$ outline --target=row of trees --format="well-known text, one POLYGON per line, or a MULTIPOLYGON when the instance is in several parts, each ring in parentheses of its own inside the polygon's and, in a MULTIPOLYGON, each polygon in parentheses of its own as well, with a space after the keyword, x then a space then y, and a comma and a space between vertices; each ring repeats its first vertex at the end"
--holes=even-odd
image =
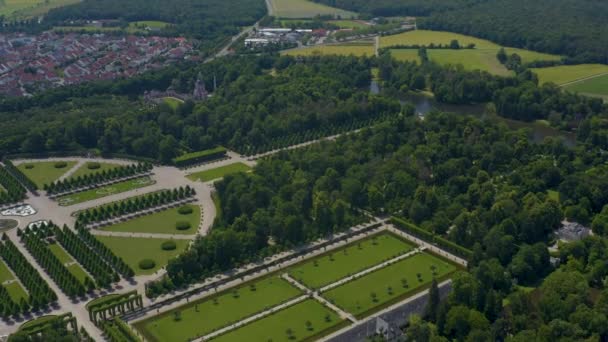
POLYGON ((17 202, 25 198, 25 190, 18 180, 13 177, 4 167, 0 166, 0 205, 5 204, 17 202))
POLYGON ((111 342, 140 342, 141 339, 135 335, 128 325, 123 322, 120 318, 116 317, 111 320, 106 320, 101 323, 101 327, 103 331, 109 338, 111 342))
POLYGON ((4 169, 14 177, 18 182, 24 186, 29 190, 35 192, 37 188, 37 187, 33 181, 32 181, 16 167, 14 165, 10 160, 6 159, 3 162, 5 166, 4 169))
POLYGON ((88 285, 91 283, 90 277, 83 283, 70 272, 67 268, 50 249, 46 239, 53 236, 53 231, 47 227, 41 227, 32 229, 26 228, 21 237, 23 243, 30 253, 45 270, 62 290, 67 295, 71 297, 83 296, 87 290, 84 283, 88 285))
POLYGON ((49 194, 54 194, 61 193, 95 185, 101 183, 117 180, 127 177, 133 176, 151 171, 153 167, 152 164, 146 163, 139 163, 125 166, 121 166, 81 176, 67 178, 63 180, 58 180, 49 184, 44 184, 44 189, 49 194))
POLYGON ((5 318, 12 316, 16 316, 29 310, 29 306, 28 306, 26 301, 22 297, 21 303, 18 303, 13 300, 7 290, 4 286, 0 286, 0 315, 5 318))
MULTIPOLYGON (((61 229, 56 226, 52 226, 55 238, 88 272, 90 274, 94 277, 96 284, 100 287, 108 287, 112 282, 116 282, 121 279, 115 271, 77 235, 66 226, 61 229)), ((91 288, 96 285, 90 281, 89 285, 91 288)))
POLYGON ((116 202, 84 210, 78 213, 78 221, 81 225, 85 225, 96 222, 103 221, 128 214, 148 209, 178 201, 191 197, 195 195, 195 190, 188 185, 185 187, 181 187, 171 190, 165 190, 136 197, 118 202, 116 202))
POLYGON ((135 273, 129 265, 125 263, 123 259, 117 256, 106 246, 101 242, 94 237, 87 229, 81 226, 77 222, 76 227, 78 232, 78 236, 93 250, 99 255, 120 274, 127 278, 134 277, 135 273))
POLYGON ((19 251, 10 239, 3 233, 3 242, 0 251, 0 255, 7 264, 16 275, 25 287, 29 295, 28 304, 33 310, 37 310, 57 300, 56 294, 51 290, 47 284, 41 277, 36 270, 19 251))

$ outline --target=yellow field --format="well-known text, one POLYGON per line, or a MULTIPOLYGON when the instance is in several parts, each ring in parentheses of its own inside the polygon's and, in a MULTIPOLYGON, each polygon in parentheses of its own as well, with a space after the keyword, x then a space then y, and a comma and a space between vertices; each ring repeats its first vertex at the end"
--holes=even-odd
POLYGON ((380 47, 385 47, 397 45, 428 45, 431 43, 436 44, 449 45, 451 41, 455 39, 458 40, 461 46, 465 46, 471 43, 475 43, 475 48, 480 49, 494 49, 498 50, 500 46, 490 41, 460 34, 440 31, 416 30, 394 35, 384 36, 380 38, 380 47))
POLYGON ((344 55, 367 56, 374 56, 374 46, 370 44, 362 44, 358 45, 350 44, 344 44, 340 45, 338 44, 336 45, 324 45, 300 48, 298 49, 294 49, 283 52, 284 55, 301 56, 324 55, 344 55))
POLYGON ((539 76, 539 82, 542 83, 552 82, 556 84, 560 85, 579 80, 599 74, 608 73, 608 65, 596 64, 582 64, 580 65, 568 65, 552 67, 531 69, 539 76))
POLYGON ((53 8, 67 5, 79 2, 81 0, 4 0, 0 2, 0 14, 10 19, 27 18, 37 16, 44 14, 53 8))
POLYGON ((352 18, 356 17, 356 13, 340 9, 335 8, 305 0, 269 0, 271 7, 271 14, 279 18, 312 18, 318 15, 331 15, 337 18, 352 18))

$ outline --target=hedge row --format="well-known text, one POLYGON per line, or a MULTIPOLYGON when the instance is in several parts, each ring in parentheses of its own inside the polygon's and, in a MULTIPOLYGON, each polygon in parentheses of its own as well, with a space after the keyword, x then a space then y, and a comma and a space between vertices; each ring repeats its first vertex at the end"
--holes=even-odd
POLYGON ((113 319, 102 322, 102 330, 107 336, 111 342, 139 342, 142 340, 134 334, 128 326, 117 317, 114 317, 113 319))
POLYGON ((0 205, 5 204, 18 202, 26 198, 26 191, 18 180, 9 172, 5 168, 0 166, 0 185, 6 190, 4 191, 0 190, 0 205))
POLYGON ((29 190, 33 192, 36 192, 37 188, 36 184, 32 181, 23 173, 16 167, 14 165, 10 160, 4 160, 3 162, 5 165, 5 169, 13 176, 24 186, 29 190))
POLYGON ((117 256, 105 245, 94 237, 89 231, 82 227, 78 225, 77 221, 77 229, 79 237, 92 249, 97 252, 100 256, 118 272, 127 278, 133 277, 135 273, 129 265, 125 263, 123 259, 117 256))
POLYGON ((60 193, 94 185, 144 173, 149 171, 152 169, 152 165, 147 163, 140 163, 126 166, 119 166, 115 168, 81 176, 69 178, 44 185, 44 190, 46 190, 48 194, 53 194, 60 193))
POLYGON ((198 163, 211 160, 222 158, 226 155, 227 149, 221 146, 215 148, 206 150, 188 153, 175 158, 172 160, 174 165, 181 167, 198 163))
POLYGON ((440 236, 435 235, 428 231, 414 225, 400 218, 395 217, 391 217, 390 222, 400 229, 405 231, 421 239, 431 243, 435 244, 449 252, 457 255, 463 258, 468 259, 472 258, 473 252, 469 249, 464 247, 446 239, 440 236))

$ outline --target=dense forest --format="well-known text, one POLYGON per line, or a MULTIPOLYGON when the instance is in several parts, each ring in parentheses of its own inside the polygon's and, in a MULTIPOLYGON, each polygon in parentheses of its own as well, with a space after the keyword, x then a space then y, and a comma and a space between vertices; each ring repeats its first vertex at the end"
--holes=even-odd
POLYGON ((567 62, 572 63, 591 62, 608 63, 608 2, 600 0, 539 0, 535 1, 517 0, 435 0, 431 1, 417 0, 386 0, 378 1, 356 0, 314 0, 317 2, 362 13, 366 16, 391 16, 400 15, 419 16, 418 27, 427 29, 451 31, 488 39, 506 46, 511 46, 564 55, 569 57, 567 62))

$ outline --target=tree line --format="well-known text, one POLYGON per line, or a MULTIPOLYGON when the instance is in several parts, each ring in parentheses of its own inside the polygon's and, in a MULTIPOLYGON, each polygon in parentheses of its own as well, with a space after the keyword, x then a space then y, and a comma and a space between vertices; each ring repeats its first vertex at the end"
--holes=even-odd
POLYGON ((131 278, 136 274, 133 270, 122 258, 117 256, 106 246, 101 242, 94 237, 87 229, 78 224, 77 222, 76 226, 78 237, 84 241, 90 249, 94 251, 106 261, 115 270, 126 278, 131 278))
POLYGON ((67 178, 63 180, 58 180, 44 185, 43 187, 47 194, 56 194, 79 189, 103 183, 150 172, 153 168, 152 164, 146 163, 139 163, 123 166, 118 166, 113 168, 92 173, 81 176, 67 178))
POLYGON ((17 202, 24 199, 26 194, 26 191, 21 184, 11 173, 7 171, 4 167, 0 166, 0 205, 5 204, 17 202))

